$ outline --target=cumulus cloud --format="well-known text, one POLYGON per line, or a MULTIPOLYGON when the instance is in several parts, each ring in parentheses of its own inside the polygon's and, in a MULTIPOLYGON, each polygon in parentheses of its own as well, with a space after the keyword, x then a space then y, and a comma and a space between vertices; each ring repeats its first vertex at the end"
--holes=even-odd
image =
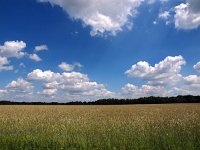
POLYGON ((22 41, 7 41, 2 45, 0 45, 0 72, 3 71, 13 70, 14 68, 13 66, 9 65, 10 63, 9 58, 16 58, 18 59, 23 57, 26 56, 26 52, 25 54, 24 50, 26 47, 26 43, 22 41))
POLYGON ((45 95, 53 95, 57 93, 57 89, 43 89, 42 93, 45 95))
POLYGON ((5 89, 1 90, 0 91, 1 96, 14 94, 11 98, 16 99, 30 100, 31 101, 39 99, 43 101, 78 101, 76 100, 85 101, 94 100, 104 98, 110 98, 114 97, 119 98, 135 98, 153 96, 169 96, 186 95, 190 94, 195 95, 199 95, 200 85, 200 77, 196 75, 183 76, 179 74, 182 66, 186 62, 182 56, 168 56, 162 61, 157 64, 153 67, 146 62, 140 62, 132 66, 132 68, 126 72, 128 76, 135 77, 139 77, 146 80, 146 84, 137 86, 133 84, 129 83, 123 86, 120 92, 116 93, 107 90, 104 84, 98 83, 90 80, 87 74, 72 71, 68 72, 59 73, 48 70, 47 71, 43 71, 39 69, 34 70, 28 74, 26 80, 20 78, 8 84, 5 89), (33 84, 33 83, 37 82, 37 85, 41 85, 42 90, 35 92, 33 84), (181 77, 177 80, 173 81, 170 79, 176 76, 181 77))
POLYGON ((13 70, 13 66, 9 66, 9 62, 7 58, 5 57, 1 57, 0 55, 0 72, 6 70, 13 70))
POLYGON ((7 41, 2 45, 0 45, 0 55, 4 57, 12 57, 21 58, 25 56, 25 52, 23 52, 24 48, 26 48, 26 43, 22 41, 7 41))
POLYGON ((64 71, 68 72, 69 71, 73 71, 76 67, 80 67, 79 68, 83 66, 79 63, 69 64, 65 62, 62 62, 58 67, 64 71))
POLYGON ((32 60, 36 61, 37 62, 42 61, 42 59, 36 54, 29 54, 29 58, 32 60))
POLYGON ((196 75, 188 75, 190 76, 183 77, 182 83, 181 86, 172 88, 176 90, 173 90, 180 94, 177 95, 199 95, 200 87, 200 76, 196 75))
POLYGON ((146 85, 137 86, 129 83, 122 87, 121 94, 121 98, 136 98, 154 96, 165 97, 167 96, 172 97, 170 96, 187 95, 199 95, 200 86, 199 81, 200 77, 193 75, 191 76, 186 77, 180 82, 184 82, 182 84, 178 85, 173 85, 169 87, 162 85, 158 86, 146 85))
POLYGON ((194 75, 190 75, 185 77, 184 78, 186 85, 189 85, 191 87, 199 87, 200 89, 200 76, 194 75))
POLYGON ((186 95, 198 95, 196 92, 190 89, 189 90, 187 86, 187 88, 185 87, 173 87, 169 89, 165 92, 167 92, 167 96, 171 96, 186 95))
POLYGON ((92 27, 91 28, 91 32, 89 33, 93 36, 98 35, 102 35, 106 33, 108 33, 114 35, 118 32, 123 30, 123 27, 131 24, 129 18, 131 17, 135 17, 137 13, 137 9, 144 0, 120 0, 116 2, 115 0, 99 0, 98 2, 93 0, 38 0, 38 2, 48 2, 52 4, 52 5, 56 5, 60 7, 69 14, 70 17, 77 20, 81 20, 82 21, 84 25, 92 27))
POLYGON ((13 101, 39 101, 41 100, 39 95, 35 94, 34 93, 35 88, 32 84, 32 83, 29 82, 22 78, 18 78, 18 79, 12 81, 6 85, 4 89, 0 90, 1 98, 2 99, 13 101))
MULTIPOLYGON (((182 56, 169 56, 154 66, 151 66, 148 62, 142 61, 141 61, 136 64, 132 65, 131 69, 127 70, 125 73, 130 77, 140 78, 147 82, 146 83, 145 85, 138 86, 129 83, 122 87, 121 93, 122 97, 129 98, 147 97, 150 96, 167 96, 188 95, 199 95, 200 87, 200 76, 196 75, 192 75, 184 76, 180 74, 182 66, 186 63, 186 62, 182 56)), ((194 64, 194 69, 198 70, 199 64, 198 62, 195 66, 194 64)))
POLYGON ((31 81, 37 81, 42 83, 43 85, 43 92, 41 93, 48 95, 54 95, 59 91, 63 92, 66 94, 70 95, 70 97, 75 96, 79 98, 80 99, 84 98, 88 98, 88 96, 97 97, 108 97, 112 95, 113 94, 112 92, 107 90, 103 84, 98 84, 100 83, 90 81, 90 80, 86 74, 83 74, 79 72, 70 72, 58 73, 50 71, 43 71, 39 69, 36 69, 27 75, 27 79, 31 81))
POLYGON ((48 50, 48 46, 46 45, 38 45, 40 46, 35 46, 35 49, 33 50, 37 51, 35 52, 42 51, 48 50))
POLYGON ((197 63, 197 64, 192 67, 197 71, 200 72, 200 62, 197 63))
MULTIPOLYGON (((7 41, 3 43, 5 44, 1 45, 0 46, 0 71, 7 70, 13 70, 13 66, 11 66, 7 65, 11 62, 7 59, 11 58, 15 58, 19 59, 25 57, 25 56, 30 58, 31 59, 35 61, 41 61, 42 59, 36 54, 29 54, 25 52, 24 51, 25 47, 26 49, 26 43, 24 41, 20 41, 16 40, 18 41, 7 41)), ((45 48, 44 44, 42 48, 42 46, 41 47, 37 47, 37 50, 45 49, 45 48)), ((20 67, 24 67, 23 62, 22 64, 21 62, 20 67)))
MULTIPOLYGON (((26 49, 26 43, 24 41, 20 41, 16 40, 18 41, 7 41, 3 43, 5 44, 1 45, 0 46, 0 56, 5 59, 5 58, 8 59, 6 58, 11 58, 13 57, 18 59, 26 56, 35 61, 38 61, 36 62, 43 60, 36 54, 29 54, 25 52, 24 51, 25 47, 26 49)), ((45 50, 49 48, 45 45, 40 45, 42 46, 36 46, 35 49, 37 51, 45 50)), ((11 66, 10 69, 11 71, 11 66)), ((5 68, 4 70, 6 70, 5 68)))
POLYGON ((7 90, 0 90, 0 95, 3 95, 8 93, 7 90))
POLYGON ((186 29, 186 30, 198 28, 200 24, 200 1, 196 0, 187 0, 187 2, 186 3, 182 3, 179 5, 175 7, 175 17, 174 15, 175 21, 175 27, 179 29, 186 29))
POLYGON ((8 92, 23 93, 29 93, 33 91, 34 87, 31 83, 21 78, 19 78, 15 81, 13 81, 9 83, 6 87, 6 88, 8 92))
POLYGON ((186 63, 183 57, 182 56, 178 56, 172 57, 173 56, 168 56, 162 61, 155 65, 154 67, 149 64, 148 62, 142 61, 141 61, 136 64, 132 65, 132 67, 124 73, 126 74, 130 77, 137 77, 145 79, 150 84, 168 84, 169 79, 171 83, 175 83, 179 81, 180 80, 182 76, 180 73, 182 65, 183 65, 186 63))
POLYGON ((60 73, 55 73, 49 70, 47 71, 43 71, 39 69, 35 69, 37 70, 34 70, 30 73, 28 74, 27 78, 30 80, 37 81, 50 82, 55 81, 60 78, 61 74, 60 76, 60 73))
POLYGON ((133 84, 127 83, 129 84, 127 84, 123 87, 122 88, 122 96, 128 98, 138 98, 142 97, 157 96, 165 96, 166 92, 164 88, 160 86, 153 86, 147 85, 143 85, 140 87, 137 86, 133 84))

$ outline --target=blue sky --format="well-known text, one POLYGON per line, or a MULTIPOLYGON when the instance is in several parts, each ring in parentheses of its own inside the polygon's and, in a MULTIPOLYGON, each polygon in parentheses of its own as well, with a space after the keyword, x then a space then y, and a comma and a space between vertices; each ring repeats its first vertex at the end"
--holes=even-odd
POLYGON ((195 0, 120 0, 117 4, 115 0, 100 0, 96 3, 91 0, 19 0, 15 1, 1 0, 0 3, 0 93, 0 99, 19 101, 61 101, 84 100, 95 100, 101 98, 117 97, 118 98, 134 98, 148 96, 171 96, 191 94, 195 95, 199 95, 200 85, 200 78, 199 74, 200 68, 200 3, 195 0))

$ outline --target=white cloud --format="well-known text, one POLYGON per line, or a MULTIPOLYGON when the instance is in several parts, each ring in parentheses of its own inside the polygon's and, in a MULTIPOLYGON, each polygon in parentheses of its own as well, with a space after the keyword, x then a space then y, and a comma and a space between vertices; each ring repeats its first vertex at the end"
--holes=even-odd
POLYGON ((45 95, 53 95, 57 93, 57 89, 43 89, 42 93, 45 95))
POLYGON ((171 14, 171 10, 167 11, 162 11, 158 14, 158 18, 166 22, 164 23, 167 25, 169 25, 172 21, 173 23, 173 19, 171 18, 173 18, 171 14))
POLYGON ((170 12, 168 11, 163 11, 165 12, 160 12, 159 14, 159 18, 166 20, 170 17, 170 12))
POLYGON ((122 96, 128 98, 137 98, 142 97, 157 96, 165 96, 166 94, 166 92, 164 88, 160 86, 153 86, 147 85, 143 85, 140 87, 136 86, 132 84, 129 83, 127 84, 123 87, 122 88, 122 96))
POLYGON ((29 58, 32 60, 36 61, 37 62, 42 61, 42 59, 36 54, 29 54, 29 58))
POLYGON ((83 24, 87 26, 90 26, 92 29, 90 33, 92 36, 99 35, 103 35, 107 33, 114 35, 118 32, 123 30, 123 27, 130 24, 129 17, 134 17, 137 13, 137 9, 144 0, 120 0, 116 2, 116 0, 99 0, 98 2, 93 0, 37 0, 40 2, 48 2, 52 4, 53 5, 57 5, 59 6, 69 14, 71 18, 78 20, 82 20, 83 24))
MULTIPOLYGON (((139 87, 129 83, 122 87, 121 95, 125 98, 136 98, 140 97, 157 96, 167 96, 188 95, 199 95, 200 87, 200 76, 196 75, 183 76, 180 73, 182 66, 186 63, 183 57, 182 56, 178 56, 172 57, 173 56, 168 56, 162 61, 157 64, 156 63, 154 67, 147 62, 141 61, 134 65, 130 69, 126 71, 126 74, 131 77, 138 77, 144 79, 147 83, 146 85, 142 85, 139 87)), ((198 62, 194 67, 194 68, 198 70, 198 62)))
MULTIPOLYGON (((26 49, 26 43, 22 41, 18 41, 19 40, 15 41, 7 41, 3 43, 5 44, 1 45, 0 46, 0 71, 7 70, 13 70, 13 66, 9 66, 7 65, 11 62, 8 59, 13 57, 19 59, 25 57, 25 56, 30 58, 31 59, 35 61, 41 61, 42 59, 36 54, 29 54, 25 52, 24 51, 25 47, 26 49)), ((20 63, 19 67, 25 67, 23 63, 20 63)), ((37 48, 38 50, 40 49, 41 51, 42 47, 42 46, 37 48)), ((45 48, 44 44, 43 47, 44 48, 45 48)))
POLYGON ((7 90, 0 90, 0 95, 7 94, 8 93, 7 90))
POLYGON ((185 77, 183 81, 180 81, 184 83, 181 85, 175 85, 169 88, 170 87, 164 86, 156 86, 146 85, 142 85, 139 87, 129 83, 122 87, 121 94, 121 98, 136 98, 153 96, 157 96, 164 97, 169 96, 167 97, 182 95, 199 95, 200 85, 200 77, 193 75, 191 76, 185 77))
POLYGON ((192 67, 197 71, 200 72, 200 62, 197 63, 197 64, 192 67))
POLYGON ((39 69, 35 69, 37 70, 34 70, 30 73, 27 75, 27 77, 29 80, 40 81, 47 82, 51 82, 56 80, 60 78, 61 74, 60 76, 60 73, 55 73, 49 70, 47 71, 43 71, 39 69))
POLYGON ((197 95, 196 92, 193 91, 186 88, 186 89, 182 87, 174 87, 170 88, 167 92, 167 96, 171 96, 186 95, 197 95))
POLYGON ((0 55, 6 57, 12 57, 21 58, 25 56, 25 52, 23 52, 24 48, 26 48, 26 43, 22 41, 7 41, 3 44, 5 45, 0 45, 0 55))
POLYGON ((132 65, 131 69, 127 70, 125 73, 130 77, 137 77, 145 79, 150 84, 168 84, 170 79, 171 84, 172 83, 175 83, 179 81, 180 80, 182 76, 180 73, 182 65, 183 65, 186 63, 183 57, 182 56, 178 56, 172 57, 173 56, 168 56, 162 61, 155 65, 154 67, 149 64, 148 62, 142 61, 141 61, 136 64, 132 65))
POLYGON ((64 71, 68 72, 69 71, 73 71, 76 67, 80 67, 79 68, 83 66, 79 63, 69 64, 65 62, 62 62, 58 67, 64 71))
POLYGON ((0 72, 6 70, 13 70, 13 66, 10 66, 8 65, 9 63, 8 59, 5 57, 1 57, 0 55, 0 72))
POLYGON ((175 17, 174 15, 175 21, 175 27, 178 29, 186 29, 186 30, 198 28, 200 24, 200 1, 196 0, 189 0, 185 3, 182 3, 179 5, 175 7, 175 17))
POLYGON ((29 93, 33 91, 34 87, 31 83, 21 78, 19 78, 15 81, 13 81, 9 83, 6 87, 6 88, 8 92, 23 93, 29 93))
POLYGON ((41 51, 48 50, 48 49, 47 45, 38 45, 40 46, 35 46, 35 50, 36 52, 41 51))
POLYGON ((183 83, 178 87, 174 87, 176 93, 180 93, 177 95, 199 95, 200 87, 200 76, 194 75, 188 75, 190 76, 183 77, 183 79, 181 83, 183 83))
POLYGON ((113 93, 107 90, 103 84, 100 84, 96 82, 91 82, 86 74, 84 74, 77 72, 65 72, 61 74, 50 71, 43 71, 39 69, 36 69, 27 75, 27 79, 31 81, 38 81, 42 83, 43 85, 43 94, 51 95, 56 94, 57 91, 60 91, 65 93, 66 94, 70 95, 70 97, 75 95, 79 97, 79 99, 91 97, 91 96, 96 97, 108 97, 112 95, 113 93))
POLYGON ((185 84, 190 86, 191 87, 199 87, 200 89, 200 77, 196 75, 191 75, 184 77, 185 83, 185 84))

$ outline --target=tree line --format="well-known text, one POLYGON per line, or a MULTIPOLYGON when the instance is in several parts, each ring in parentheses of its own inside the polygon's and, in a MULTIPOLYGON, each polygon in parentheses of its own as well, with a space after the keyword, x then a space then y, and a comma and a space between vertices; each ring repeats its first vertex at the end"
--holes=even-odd
POLYGON ((54 102, 22 102, 4 101, 0 101, 0 105, 118 105, 137 104, 158 104, 177 103, 200 103, 200 96, 196 96, 189 95, 185 96, 169 97, 156 97, 152 96, 150 97, 146 97, 135 99, 117 99, 113 98, 109 99, 102 99, 95 101, 73 101, 64 103, 54 102))

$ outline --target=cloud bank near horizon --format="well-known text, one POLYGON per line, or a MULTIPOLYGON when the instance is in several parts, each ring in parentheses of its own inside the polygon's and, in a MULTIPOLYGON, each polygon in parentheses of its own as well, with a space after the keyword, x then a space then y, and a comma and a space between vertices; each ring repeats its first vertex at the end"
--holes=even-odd
MULTIPOLYGON (((184 65, 186 65, 186 60, 180 55, 178 56, 168 56, 163 60, 152 66, 146 61, 140 61, 137 63, 132 65, 131 68, 125 71, 125 75, 130 78, 137 78, 142 80, 146 82, 146 84, 140 85, 138 86, 133 83, 128 83, 123 86, 120 91, 116 92, 111 91, 106 88, 105 84, 94 82, 96 81, 91 81, 87 74, 80 73, 74 70, 76 65, 79 64, 79 68, 81 63, 70 64, 62 63, 57 67, 64 71, 62 72, 54 72, 50 70, 44 71, 40 69, 36 69, 27 74, 25 78, 19 78, 8 83, 5 88, 0 90, 1 97, 8 98, 6 97, 12 98, 17 101, 20 97, 21 100, 32 101, 57 101, 61 102, 66 101, 88 101, 95 100, 103 98, 135 98, 153 96, 166 96, 189 95, 187 94, 195 95, 199 95, 200 85, 200 76, 196 74, 185 76, 181 75, 181 70, 184 65)), ((199 71, 199 62, 192 67, 197 71, 199 71)))

